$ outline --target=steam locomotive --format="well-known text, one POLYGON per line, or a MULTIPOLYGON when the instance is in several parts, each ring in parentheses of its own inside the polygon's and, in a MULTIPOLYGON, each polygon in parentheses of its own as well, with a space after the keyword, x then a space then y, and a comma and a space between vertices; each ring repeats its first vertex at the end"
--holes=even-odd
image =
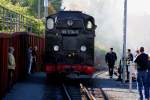
POLYGON ((45 39, 45 70, 47 74, 59 73, 68 74, 74 73, 81 74, 90 75, 94 73, 95 72, 94 63, 94 45, 95 31, 96 27, 94 19, 92 16, 85 14, 79 11, 60 11, 55 14, 51 15, 50 15, 46 18, 46 22, 45 39))

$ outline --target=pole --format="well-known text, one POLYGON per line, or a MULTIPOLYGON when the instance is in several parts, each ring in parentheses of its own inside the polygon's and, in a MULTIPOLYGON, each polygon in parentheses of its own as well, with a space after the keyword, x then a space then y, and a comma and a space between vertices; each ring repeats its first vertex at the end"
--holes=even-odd
POLYGON ((44 14, 46 18, 48 15, 48 0, 44 0, 44 14))
POLYGON ((48 15, 48 7, 45 7, 45 17, 49 16, 48 15))
POLYGON ((129 92, 132 92, 132 73, 133 71, 132 70, 133 64, 130 60, 129 69, 130 69, 129 72, 130 70, 129 77, 130 75, 129 80, 129 92))
POLYGON ((38 0, 38 17, 40 20, 41 14, 40 15, 41 11, 40 12, 41 5, 41 0, 38 0))
POLYGON ((125 78, 126 68, 126 34, 127 30, 126 32, 127 28, 127 0, 124 0, 124 14, 123 27, 123 83, 125 83, 125 79, 126 77, 125 78))

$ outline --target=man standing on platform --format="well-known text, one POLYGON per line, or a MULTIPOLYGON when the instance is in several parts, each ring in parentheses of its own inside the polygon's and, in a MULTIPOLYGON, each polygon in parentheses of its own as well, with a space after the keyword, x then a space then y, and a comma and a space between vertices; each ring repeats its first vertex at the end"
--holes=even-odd
POLYGON ((110 52, 107 53, 105 57, 105 60, 108 66, 109 70, 109 75, 111 79, 113 76, 113 74, 115 62, 117 59, 116 53, 114 51, 113 53, 113 48, 110 48, 110 52))
POLYGON ((8 91, 12 88, 14 79, 15 71, 16 63, 15 62, 15 58, 13 54, 14 52, 14 48, 13 47, 9 47, 8 54, 8 91))
POLYGON ((128 83, 129 79, 129 73, 130 75, 129 67, 133 61, 133 54, 131 53, 131 49, 128 49, 127 52, 127 56, 126 61, 127 63, 126 68, 127 76, 127 80, 126 80, 128 83))
POLYGON ((148 83, 147 77, 148 63, 148 54, 144 53, 144 47, 141 47, 140 49, 140 53, 137 57, 134 62, 137 64, 137 81, 138 89, 140 97, 139 100, 149 100, 149 96, 148 83), (145 99, 143 99, 143 95, 142 91, 144 88, 145 99))

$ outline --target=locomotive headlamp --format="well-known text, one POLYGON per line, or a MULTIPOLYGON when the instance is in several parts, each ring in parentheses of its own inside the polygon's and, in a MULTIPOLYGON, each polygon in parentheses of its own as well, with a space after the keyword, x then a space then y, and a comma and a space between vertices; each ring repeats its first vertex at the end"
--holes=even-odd
POLYGON ((81 49, 82 52, 85 52, 87 49, 88 48, 84 45, 82 45, 80 49, 81 49))
POLYGON ((59 51, 59 46, 58 45, 54 45, 53 47, 54 51, 59 51))
POLYGON ((47 28, 49 29, 53 29, 54 27, 54 20, 51 18, 50 17, 47 21, 47 28))
POLYGON ((86 28, 87 26, 87 29, 92 29, 93 25, 91 21, 88 21, 87 24, 86 28))

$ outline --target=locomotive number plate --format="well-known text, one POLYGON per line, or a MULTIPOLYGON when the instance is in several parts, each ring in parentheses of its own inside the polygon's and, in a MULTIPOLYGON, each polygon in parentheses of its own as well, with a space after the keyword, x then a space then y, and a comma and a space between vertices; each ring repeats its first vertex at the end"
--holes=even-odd
POLYGON ((79 34, 79 30, 67 30, 63 29, 65 30, 61 30, 61 33, 64 35, 75 35, 79 34))

